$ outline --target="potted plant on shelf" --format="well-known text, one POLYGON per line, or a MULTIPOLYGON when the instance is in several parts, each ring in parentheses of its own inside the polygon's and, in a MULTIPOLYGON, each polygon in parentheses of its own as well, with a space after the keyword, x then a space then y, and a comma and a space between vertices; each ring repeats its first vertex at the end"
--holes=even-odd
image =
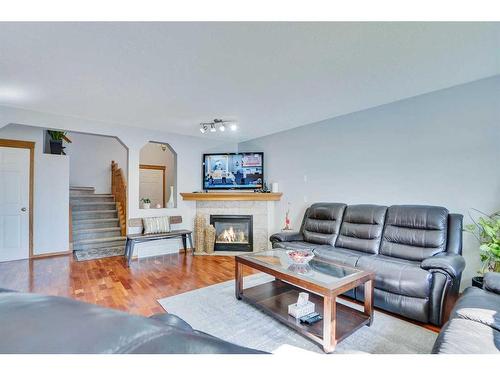
POLYGON ((150 208, 151 200, 148 198, 141 198, 141 202, 142 202, 143 209, 148 209, 150 208))
POLYGON ((473 234, 480 244, 480 258, 482 263, 482 267, 478 272, 480 276, 474 277, 472 281, 473 286, 477 286, 482 288, 483 280, 483 275, 489 271, 500 272, 500 211, 490 215, 484 214, 482 211, 474 210, 483 215, 476 220, 470 214, 473 224, 465 225, 464 231, 473 234))
POLYGON ((51 154, 60 155, 65 155, 63 144, 63 140, 69 143, 72 143, 66 135, 66 132, 60 131, 50 130, 46 130, 49 135, 51 139, 50 140, 50 150, 51 154))

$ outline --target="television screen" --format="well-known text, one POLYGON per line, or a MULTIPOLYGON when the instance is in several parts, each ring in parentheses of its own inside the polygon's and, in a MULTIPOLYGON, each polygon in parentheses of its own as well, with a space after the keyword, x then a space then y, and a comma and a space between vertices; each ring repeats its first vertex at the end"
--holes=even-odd
POLYGON ((204 154, 203 159, 203 190, 214 189, 260 189, 263 185, 263 153, 238 153, 216 154, 204 154))

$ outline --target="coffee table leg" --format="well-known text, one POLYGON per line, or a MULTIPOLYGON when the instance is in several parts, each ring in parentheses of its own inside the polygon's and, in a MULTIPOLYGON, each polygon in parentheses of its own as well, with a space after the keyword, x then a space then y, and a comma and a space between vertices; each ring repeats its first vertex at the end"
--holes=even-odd
POLYGON ((243 285, 242 272, 242 264, 237 261, 235 261, 235 295, 238 300, 242 299, 241 298, 242 289, 243 285))
POLYGON ((326 296, 324 298, 323 327, 323 349, 326 353, 330 353, 334 351, 337 341, 335 337, 336 335, 336 297, 326 296))
POLYGON ((374 307, 373 309, 374 299, 374 291, 373 280, 370 280, 364 283, 364 313, 369 316, 369 321, 367 325, 371 326, 373 322, 373 313, 374 307))

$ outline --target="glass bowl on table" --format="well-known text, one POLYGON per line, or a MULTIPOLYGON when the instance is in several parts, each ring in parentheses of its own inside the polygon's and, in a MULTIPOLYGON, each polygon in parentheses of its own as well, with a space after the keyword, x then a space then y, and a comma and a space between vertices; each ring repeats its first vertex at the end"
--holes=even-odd
POLYGON ((304 265, 314 258, 313 248, 286 248, 285 250, 289 260, 294 264, 300 265, 304 265))

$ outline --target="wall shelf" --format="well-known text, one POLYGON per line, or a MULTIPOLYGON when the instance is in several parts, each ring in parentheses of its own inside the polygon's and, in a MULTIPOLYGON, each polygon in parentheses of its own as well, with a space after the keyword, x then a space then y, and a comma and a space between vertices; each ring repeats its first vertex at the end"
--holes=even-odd
POLYGON ((266 193, 244 192, 200 192, 198 193, 180 193, 183 199, 187 201, 278 201, 282 198, 282 193, 266 193))

